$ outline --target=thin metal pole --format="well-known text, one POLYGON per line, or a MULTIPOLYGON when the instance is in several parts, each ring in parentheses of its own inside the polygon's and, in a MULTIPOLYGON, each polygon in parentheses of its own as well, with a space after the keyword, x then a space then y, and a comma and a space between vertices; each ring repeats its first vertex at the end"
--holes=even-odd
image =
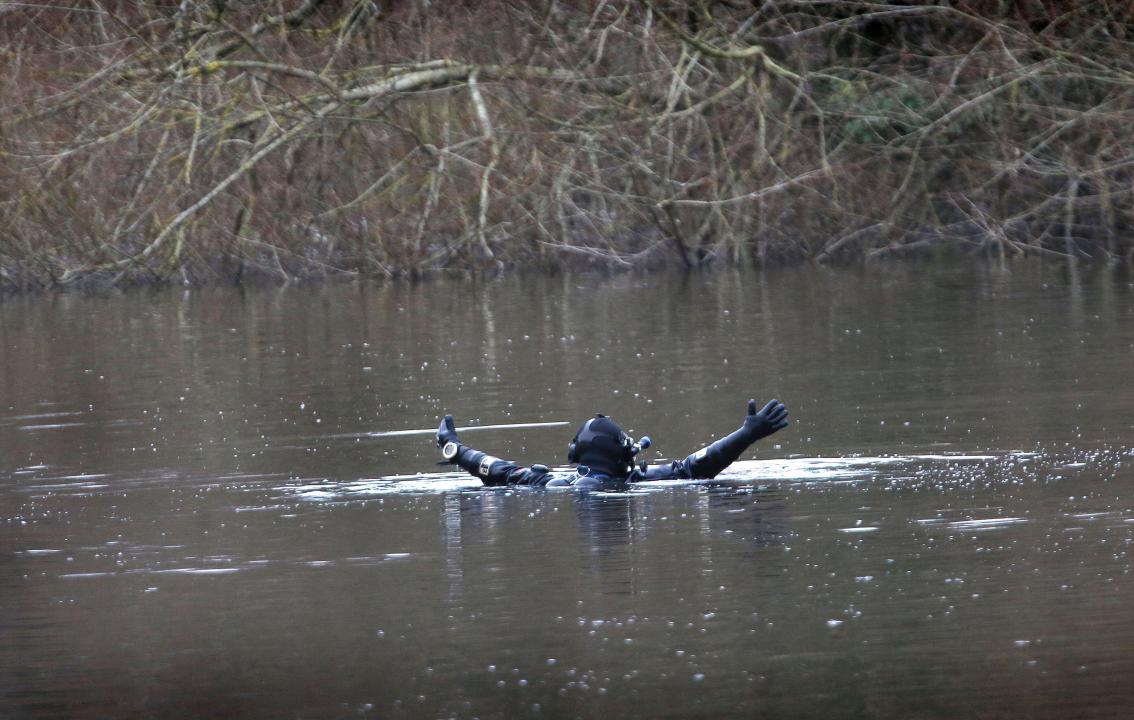
MULTIPOLYGON (((461 433, 470 431, 489 430, 558 427, 569 425, 568 421, 522 423, 467 426, 458 427, 457 431, 461 433)), ((364 437, 387 437, 421 435, 432 435, 437 432, 437 428, 399 430, 363 433, 364 437)))

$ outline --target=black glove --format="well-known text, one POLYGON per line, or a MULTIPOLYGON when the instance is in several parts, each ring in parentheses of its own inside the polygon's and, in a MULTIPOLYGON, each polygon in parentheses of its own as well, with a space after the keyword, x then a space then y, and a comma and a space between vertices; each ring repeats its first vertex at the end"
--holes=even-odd
POLYGON ((688 477, 695 478, 712 478, 737 459, 753 443, 788 426, 786 407, 776 399, 769 402, 757 413, 755 400, 749 400, 748 413, 739 429, 688 457, 683 463, 688 477))
POLYGON ((455 426, 454 420, 452 415, 445 415, 439 426, 436 436, 436 444, 438 448, 442 448, 446 443, 451 442, 459 445, 459 441, 455 426))
POLYGON ((766 437, 788 426, 787 416, 788 412, 784 404, 774 399, 770 401, 757 413, 756 408, 756 403, 755 399, 750 399, 748 405, 748 413, 743 424, 744 430, 751 435, 753 441, 766 437))

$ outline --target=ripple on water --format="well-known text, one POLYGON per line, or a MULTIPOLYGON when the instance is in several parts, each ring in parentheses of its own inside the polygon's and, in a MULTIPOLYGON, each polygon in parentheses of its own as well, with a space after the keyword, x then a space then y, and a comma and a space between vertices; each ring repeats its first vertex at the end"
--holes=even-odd
MULTIPOLYGON (((633 484, 631 493, 659 491, 688 486, 725 485, 737 488, 772 482, 802 485, 813 483, 823 485, 866 483, 884 477, 890 480, 905 477, 923 480, 921 476, 901 475, 900 469, 916 465, 923 468, 947 469, 958 463, 979 465, 1019 455, 1014 453, 1007 455, 974 454, 946 454, 899 456, 867 456, 840 458, 822 457, 738 461, 712 480, 667 480, 633 484)), ((487 489, 478 479, 462 471, 446 471, 434 473, 401 474, 347 481, 325 480, 280 486, 276 489, 286 496, 317 503, 399 494, 433 495, 487 489)), ((570 473, 573 468, 561 467, 552 471, 570 473)), ((601 493, 611 496, 628 493, 601 493)))
POLYGON ((970 531, 986 531, 1003 529, 1028 522, 1028 518, 1016 517, 996 517, 990 518, 959 520, 951 520, 940 518, 915 519, 916 523, 925 526, 942 526, 951 530, 970 531))

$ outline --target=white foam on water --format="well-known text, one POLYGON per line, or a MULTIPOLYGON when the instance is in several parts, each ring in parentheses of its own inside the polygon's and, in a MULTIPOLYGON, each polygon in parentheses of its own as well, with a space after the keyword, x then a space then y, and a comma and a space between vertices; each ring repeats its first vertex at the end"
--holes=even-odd
POLYGON ((878 468, 909 462, 909 458, 887 457, 858 457, 838 458, 816 457, 814 458, 792 458, 784 459, 739 461, 731 465, 715 479, 722 480, 732 480, 737 479, 750 480, 757 479, 798 481, 850 479, 867 478, 878 474, 878 468))
POLYGON ((75 422, 71 423, 44 424, 34 425, 26 425, 18 426, 17 429, 21 431, 31 431, 50 430, 81 426, 91 424, 84 422, 75 422))
POLYGON ((1010 526, 1028 522, 1027 518, 1013 517, 1007 518, 996 518, 980 519, 950 522, 947 526, 953 529, 975 531, 1004 529, 1010 526))
MULTIPOLYGON (((775 482, 834 485, 867 482, 885 474, 892 475, 894 469, 906 465, 931 463, 982 462, 993 461, 1007 456, 983 454, 928 454, 903 456, 807 457, 737 461, 712 480, 696 480, 678 479, 637 483, 630 487, 629 492, 605 493, 622 495, 647 493, 694 485, 718 484, 761 485, 775 482)), ((488 489, 476 478, 460 470, 432 473, 399 474, 344 482, 309 482, 277 488, 283 494, 309 502, 324 503, 396 494, 438 494, 488 489)), ((570 474, 574 468, 553 468, 552 472, 570 474)), ((1022 456, 1028 453, 1011 453, 1007 457, 1022 456)))
POLYGON ((300 499, 317 502, 324 501, 333 501, 339 499, 340 495, 328 490, 306 490, 299 492, 300 499))
POLYGON ((998 456, 992 455, 960 455, 938 454, 926 454, 924 455, 914 455, 901 458, 903 460, 951 461, 990 461, 998 459, 998 456))
POLYGON ((175 568, 146 571, 155 574, 176 574, 199 575, 229 574, 240 572, 242 568, 199 568, 190 567, 186 568, 175 568))
POLYGON ((314 502, 325 502, 394 494, 436 494, 473 489, 481 489, 485 487, 478 479, 463 473, 441 473, 387 476, 376 478, 366 478, 351 482, 293 486, 278 489, 304 500, 314 502))
POLYGON ((1029 522, 1028 518, 1016 517, 1001 518, 993 518, 958 520, 951 520, 947 518, 940 518, 918 519, 914 521, 919 524, 927 526, 941 526, 952 530, 969 531, 983 531, 1004 529, 1012 526, 1029 522))

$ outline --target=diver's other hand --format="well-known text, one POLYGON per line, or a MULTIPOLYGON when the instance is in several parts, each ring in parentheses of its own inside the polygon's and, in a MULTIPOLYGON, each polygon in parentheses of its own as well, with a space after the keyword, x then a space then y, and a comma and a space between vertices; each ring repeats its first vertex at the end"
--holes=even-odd
POLYGON ((748 401, 748 413, 744 421, 744 428, 750 432, 755 440, 768 436, 788 426, 787 416, 788 412, 784 404, 774 399, 770 401, 757 413, 756 402, 753 398, 748 401))
POLYGON ((442 448, 446 443, 451 442, 459 444, 459 441, 453 417, 454 416, 446 414, 440 424, 436 436, 436 444, 438 448, 442 448))

